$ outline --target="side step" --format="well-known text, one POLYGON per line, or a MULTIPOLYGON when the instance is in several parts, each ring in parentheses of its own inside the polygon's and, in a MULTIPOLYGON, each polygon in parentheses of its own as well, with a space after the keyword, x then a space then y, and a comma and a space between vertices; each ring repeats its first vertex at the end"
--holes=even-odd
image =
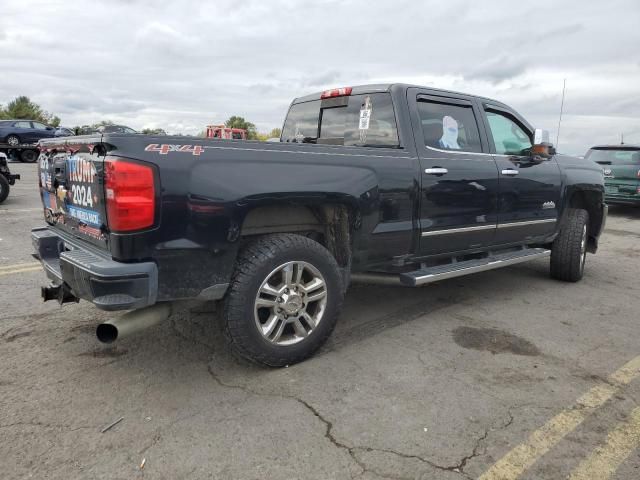
POLYGON ((513 252, 495 254, 491 254, 485 258, 456 262, 445 265, 430 267, 406 273, 400 275, 400 280, 403 285, 412 286, 418 286, 437 281, 494 269, 529 261, 538 258, 546 257, 550 256, 551 251, 543 248, 526 248, 513 252))

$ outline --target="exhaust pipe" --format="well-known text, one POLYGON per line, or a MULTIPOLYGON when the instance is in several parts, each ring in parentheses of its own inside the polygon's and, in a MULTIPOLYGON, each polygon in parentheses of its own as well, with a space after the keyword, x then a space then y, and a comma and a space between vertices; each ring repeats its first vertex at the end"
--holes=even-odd
POLYGON ((159 323, 167 319, 171 312, 171 305, 167 302, 163 302, 152 306, 132 311, 101 324, 96 328, 96 336, 100 342, 109 344, 114 342, 118 339, 141 331, 159 323))

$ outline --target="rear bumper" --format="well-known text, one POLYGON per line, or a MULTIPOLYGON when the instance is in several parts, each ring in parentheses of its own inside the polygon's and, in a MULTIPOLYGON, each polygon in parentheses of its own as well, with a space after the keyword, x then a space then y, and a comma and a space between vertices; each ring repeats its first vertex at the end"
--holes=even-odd
POLYGON ((155 304, 157 300, 158 284, 158 270, 155 262, 124 263, 115 261, 107 254, 88 246, 83 242, 63 233, 45 227, 33 229, 31 233, 32 243, 49 279, 57 286, 65 285, 75 297, 89 301, 104 310, 121 310, 136 309, 155 304))

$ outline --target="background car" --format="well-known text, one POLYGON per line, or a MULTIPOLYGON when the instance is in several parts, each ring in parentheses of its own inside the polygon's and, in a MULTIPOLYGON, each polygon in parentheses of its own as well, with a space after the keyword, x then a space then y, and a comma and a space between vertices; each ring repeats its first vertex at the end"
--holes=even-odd
POLYGON ((101 126, 96 129, 97 132, 105 134, 108 133, 115 133, 136 134, 140 133, 129 127, 122 125, 104 125, 106 126, 101 126))
POLYGON ((50 138, 55 136, 55 128, 36 121, 20 119, 14 120, 4 120, 0 121, 0 143, 6 143, 12 146, 16 146, 22 144, 34 143, 43 138, 50 138))
POLYGON ((74 136, 75 132, 71 129, 64 127, 56 127, 54 133, 56 137, 69 136, 74 136))
POLYGON ((605 145, 592 147, 585 155, 585 159, 594 161, 602 166, 605 179, 605 202, 610 203, 620 203, 640 205, 640 145, 620 144, 622 145, 605 145))

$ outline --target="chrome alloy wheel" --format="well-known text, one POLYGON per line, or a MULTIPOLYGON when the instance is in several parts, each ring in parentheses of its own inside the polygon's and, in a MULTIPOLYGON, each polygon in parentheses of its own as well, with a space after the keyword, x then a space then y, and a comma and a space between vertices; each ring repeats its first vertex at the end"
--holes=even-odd
POLYGON ((309 263, 300 261, 286 262, 272 271, 262 283, 255 298, 254 313, 256 326, 263 337, 271 343, 282 346, 295 344, 305 339, 318 325, 322 319, 326 308, 327 300, 327 289, 325 280, 319 270, 309 263))

